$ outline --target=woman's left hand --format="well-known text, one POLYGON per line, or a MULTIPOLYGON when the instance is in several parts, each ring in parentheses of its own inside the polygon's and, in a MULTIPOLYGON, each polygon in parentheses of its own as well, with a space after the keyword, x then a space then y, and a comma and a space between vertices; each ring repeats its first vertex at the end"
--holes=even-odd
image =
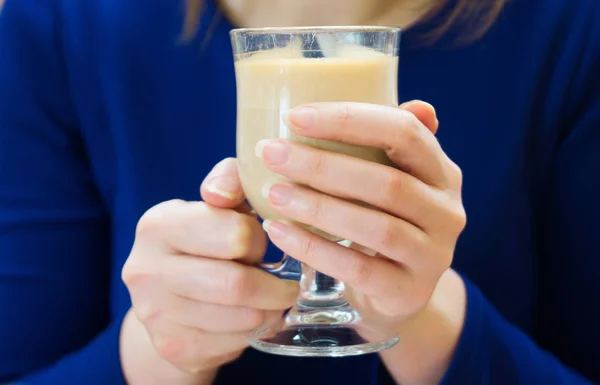
POLYGON ((428 303, 440 278, 450 268, 457 239, 466 224, 466 218, 461 199, 462 174, 460 169, 444 152, 434 135, 438 125, 434 109, 426 103, 415 101, 397 108, 357 103, 319 103, 302 106, 291 111, 288 118, 290 128, 299 135, 384 149, 397 168, 387 166, 282 140, 262 141, 259 145, 261 157, 270 170, 298 183, 280 183, 270 187, 268 197, 273 207, 287 217, 349 240, 377 252, 382 258, 374 258, 356 249, 344 247, 320 237, 290 222, 270 221, 266 227, 270 238, 281 250, 319 271, 345 282, 350 300, 366 319, 376 327, 399 333, 404 322, 419 313, 428 303), (353 204, 347 200, 362 201, 380 210, 372 209, 353 204))

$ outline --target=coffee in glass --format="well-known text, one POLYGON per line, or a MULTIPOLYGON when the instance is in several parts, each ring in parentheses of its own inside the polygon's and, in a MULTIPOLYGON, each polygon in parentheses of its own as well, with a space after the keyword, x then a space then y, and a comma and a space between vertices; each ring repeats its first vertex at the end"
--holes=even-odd
MULTIPOLYGON (((398 106, 397 88, 398 56, 400 29, 393 27, 300 27, 294 28, 237 29, 231 32, 234 53, 237 90, 237 155, 242 186, 249 203, 262 219, 286 219, 272 207, 262 193, 264 187, 286 179, 268 169, 254 151, 260 140, 282 138, 318 148, 348 155, 383 164, 391 165, 385 150, 299 136, 290 130, 285 119, 287 111, 299 105, 318 102, 357 102, 391 106, 398 106)), ((303 265, 300 274, 301 293, 297 303, 276 326, 256 331, 249 343, 259 350, 277 354, 301 356, 343 356, 370 353, 392 347, 399 337, 364 331, 369 328, 344 296, 344 284, 303 265)), ((299 264, 286 255, 282 263, 264 268, 284 277, 299 264)), ((347 246, 349 242, 336 236, 308 227, 312 231, 328 239, 347 246)))

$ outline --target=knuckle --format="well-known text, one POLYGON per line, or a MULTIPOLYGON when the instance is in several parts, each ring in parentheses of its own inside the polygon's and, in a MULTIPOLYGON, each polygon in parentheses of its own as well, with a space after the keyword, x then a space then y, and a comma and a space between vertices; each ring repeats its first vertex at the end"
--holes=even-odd
POLYGON ((308 175, 312 176, 319 175, 323 174, 326 170, 325 169, 324 154, 320 151, 312 151, 312 153, 308 159, 306 166, 306 170, 308 175))
POLYGON ((148 236, 151 236, 160 231, 164 223, 164 218, 162 213, 156 212, 156 209, 149 209, 140 219, 136 227, 136 238, 140 238, 148 236))
POLYGON ((411 121, 414 116, 411 112, 401 108, 396 108, 392 109, 385 109, 389 112, 387 116, 390 122, 394 125, 406 125, 406 121, 407 122, 411 121))
POLYGON ((260 328, 265 322, 266 318, 265 312, 258 309, 252 308, 244 308, 242 316, 241 316, 244 321, 245 328, 248 330, 252 330, 260 328))
POLYGON ((400 142, 404 148, 410 148, 418 145, 424 140, 424 136, 425 130, 420 122, 415 115, 410 112, 402 110, 397 110, 400 115, 399 121, 403 128, 402 130, 398 130, 401 137, 400 142))
POLYGON ((383 199, 386 203, 389 202, 398 202, 398 197, 405 188, 405 179, 401 173, 394 169, 390 169, 392 170, 387 171, 384 177, 384 181, 381 185, 383 189, 383 199))
POLYGON ((423 140, 423 136, 421 131, 419 127, 412 124, 408 124, 403 131, 403 135, 402 142, 404 148, 414 148, 418 146, 423 140))
POLYGON ((462 232, 466 226, 467 220, 466 213, 462 204, 453 204, 448 210, 446 216, 450 228, 453 234, 458 234, 462 232))
MULTIPOLYGON (((389 144, 388 145, 387 152, 388 156, 395 158, 402 159, 401 155, 404 151, 404 149, 409 149, 417 146, 422 139, 421 131, 416 118, 413 114, 402 109, 392 109, 388 115, 389 125, 398 129, 392 131, 388 140, 389 144)), ((405 164, 398 164, 399 167, 406 172, 411 172, 405 164)))
POLYGON ((129 288, 140 284, 149 280, 154 275, 147 265, 143 263, 143 261, 133 255, 135 251, 129 257, 123 266, 121 270, 121 279, 124 284, 129 288))
POLYGON ((446 164, 447 169, 446 173, 449 183, 449 187, 453 189, 458 191, 462 188, 463 178, 463 174, 462 170, 456 163, 449 159, 447 159, 446 164))
POLYGON ((461 182, 462 182, 463 177, 463 173, 461 168, 455 162, 451 161, 450 160, 449 164, 452 175, 454 177, 461 182))
POLYGON ((163 359, 169 362, 175 363, 181 360, 185 349, 185 343, 183 340, 175 338, 168 332, 161 332, 156 334, 153 343, 156 351, 159 356, 163 359))
POLYGON ((225 278, 225 289, 230 299, 232 305, 237 305, 243 303, 245 299, 252 295, 252 286, 250 277, 245 268, 239 267, 231 268, 229 275, 225 278))
POLYGON ((136 265, 128 260, 124 265, 121 271, 121 278, 124 283, 128 287, 140 281, 141 275, 142 275, 136 265))
POLYGON ((431 264, 431 261, 435 261, 437 257, 436 250, 436 246, 427 233, 421 232, 417 232, 411 237, 410 241, 406 242, 404 249, 407 260, 415 268, 425 268, 431 264))
POLYGON ((379 244, 383 250, 390 250, 394 249, 397 239, 397 233, 396 224, 394 219, 390 217, 385 217, 381 222, 381 223, 378 227, 376 238, 379 244))
POLYGON ((413 244, 412 253, 417 254, 423 253, 424 250, 428 250, 431 246, 432 240, 428 234, 424 232, 418 232, 414 234, 413 239, 413 244))
POLYGON ((456 210, 455 218, 455 222, 458 230, 461 232, 465 229, 467 222, 467 218, 466 213, 463 206, 461 205, 459 210, 456 210))
POLYGON ((372 270, 369 263, 365 259, 361 258, 351 258, 349 264, 349 274, 350 278, 354 285, 358 285, 360 286, 367 285, 371 282, 372 276, 372 270))
POLYGON ((353 114, 353 107, 351 103, 347 102, 340 103, 335 114, 335 119, 340 128, 343 128, 347 126, 353 114))
POLYGON ((325 208, 325 203, 324 199, 325 199, 323 195, 314 195, 313 199, 313 203, 311 208, 312 212, 311 213, 317 228, 322 224, 327 221, 327 212, 325 208))
POLYGON ((391 116, 396 125, 403 127, 403 130, 398 130, 398 134, 401 135, 403 140, 409 139, 411 138, 420 139, 420 126, 418 118, 411 112, 403 109, 393 109, 395 116, 391 116))
POLYGON ((306 241, 302 243, 301 250, 301 254, 304 255, 305 259, 308 261, 316 260, 318 257, 318 248, 314 236, 310 236, 306 241))
POLYGON ((160 316, 162 312, 157 308, 151 305, 147 305, 145 306, 133 306, 133 310, 136 317, 142 324, 146 324, 156 319, 160 316))

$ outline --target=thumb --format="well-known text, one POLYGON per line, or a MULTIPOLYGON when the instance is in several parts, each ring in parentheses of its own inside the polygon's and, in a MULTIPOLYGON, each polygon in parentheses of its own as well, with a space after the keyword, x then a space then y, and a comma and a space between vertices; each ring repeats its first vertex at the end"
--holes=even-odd
POLYGON ((435 108, 431 104, 418 100, 414 100, 402 104, 399 107, 410 112, 426 126, 434 135, 437 131, 439 124, 436 114, 435 108))
POLYGON ((238 173, 237 162, 235 158, 226 158, 214 166, 214 167, 201 184, 200 191, 203 200, 207 203, 215 207, 224 208, 236 208, 244 203, 245 196, 244 195, 238 173))

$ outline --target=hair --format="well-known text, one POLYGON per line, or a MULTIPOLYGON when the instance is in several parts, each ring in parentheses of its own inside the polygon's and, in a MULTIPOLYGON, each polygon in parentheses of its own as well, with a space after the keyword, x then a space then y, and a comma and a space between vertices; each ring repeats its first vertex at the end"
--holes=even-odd
MULTIPOLYGON (((458 26, 461 32, 455 40, 459 43, 469 43, 475 41, 484 35, 497 19, 508 0, 457 0, 444 22, 432 31, 423 36, 424 43, 432 43, 450 30, 453 26, 458 26)), ((186 39, 192 39, 196 33, 200 20, 204 0, 187 0, 187 5, 183 29, 183 37, 186 39)), ((439 0, 437 5, 429 13, 426 18, 436 15, 449 0, 439 0)))

